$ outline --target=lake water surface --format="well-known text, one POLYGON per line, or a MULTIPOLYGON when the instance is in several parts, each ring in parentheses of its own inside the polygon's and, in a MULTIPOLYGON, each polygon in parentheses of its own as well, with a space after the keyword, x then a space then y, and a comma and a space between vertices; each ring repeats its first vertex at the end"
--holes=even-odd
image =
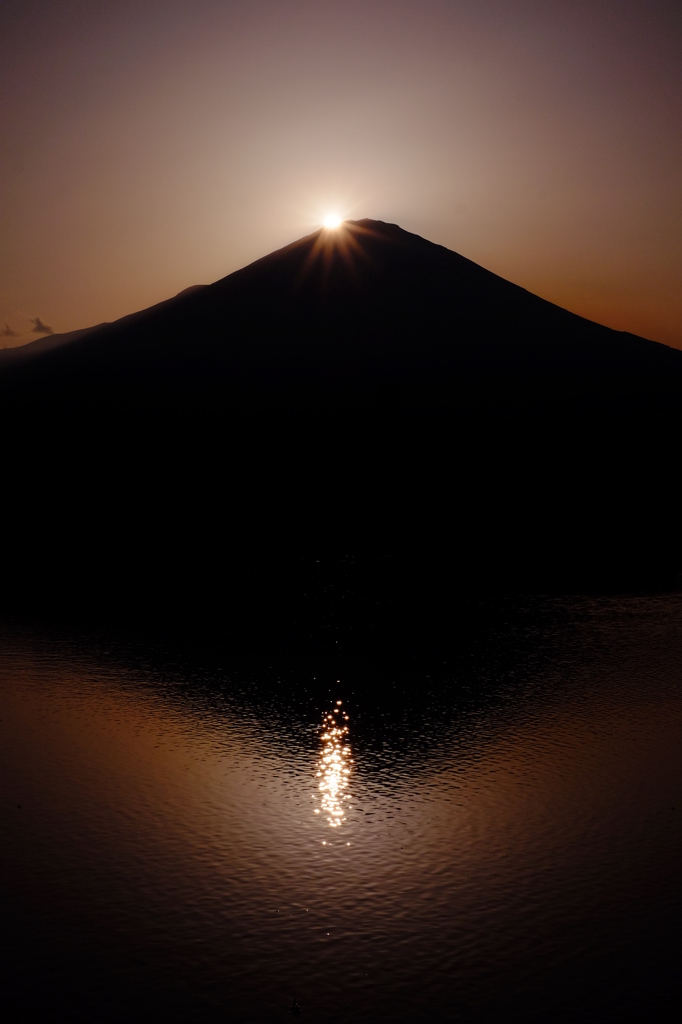
POLYGON ((682 1003, 679 963, 682 905, 682 594, 506 600, 454 618, 426 653, 403 664, 394 650, 316 661, 316 650, 234 656, 228 641, 201 656, 74 632, 5 626, 1 635, 0 781, 2 945, 8 1020, 83 1021, 358 1021, 607 1021, 676 1019, 682 1003))

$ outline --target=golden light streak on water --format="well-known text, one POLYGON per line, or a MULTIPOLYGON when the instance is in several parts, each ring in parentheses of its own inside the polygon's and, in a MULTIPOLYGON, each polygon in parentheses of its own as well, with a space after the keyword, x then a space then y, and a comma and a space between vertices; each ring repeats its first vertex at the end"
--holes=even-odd
POLYGON ((346 821, 345 806, 352 798, 348 790, 352 762, 351 750, 348 738, 348 714, 342 710, 342 700, 337 700, 333 710, 324 713, 321 729, 321 748, 317 764, 316 778, 320 781, 318 785, 320 806, 314 813, 324 813, 331 828, 338 828, 346 821))

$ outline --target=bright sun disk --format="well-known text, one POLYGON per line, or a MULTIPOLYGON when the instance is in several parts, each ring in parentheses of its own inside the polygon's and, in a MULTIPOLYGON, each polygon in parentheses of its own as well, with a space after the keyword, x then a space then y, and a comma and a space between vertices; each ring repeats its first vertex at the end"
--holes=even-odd
POLYGON ((334 229, 339 227, 342 222, 342 218, 336 214, 328 214, 324 219, 323 223, 325 228, 330 229, 334 229))

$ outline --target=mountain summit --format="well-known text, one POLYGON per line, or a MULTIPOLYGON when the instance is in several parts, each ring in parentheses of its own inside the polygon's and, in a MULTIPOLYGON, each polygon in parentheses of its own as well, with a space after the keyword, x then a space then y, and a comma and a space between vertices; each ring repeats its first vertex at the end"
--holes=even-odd
POLYGON ((682 392, 682 353, 659 344, 605 328, 566 311, 489 272, 461 256, 392 225, 367 219, 347 222, 338 230, 319 230, 209 286, 190 289, 171 300, 118 321, 21 349, 0 365, 0 393, 5 403, 27 406, 167 412, 189 410, 221 416, 391 416, 405 414, 452 416, 522 416, 552 413, 608 414, 676 407, 682 392))

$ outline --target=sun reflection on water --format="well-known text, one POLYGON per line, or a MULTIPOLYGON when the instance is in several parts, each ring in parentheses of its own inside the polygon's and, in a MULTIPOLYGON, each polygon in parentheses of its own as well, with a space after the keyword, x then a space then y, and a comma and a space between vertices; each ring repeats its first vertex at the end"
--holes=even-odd
POLYGON ((342 708, 342 701, 338 700, 333 710, 324 714, 321 729, 321 751, 318 759, 316 777, 318 781, 320 807, 315 808, 315 814, 324 813, 331 828, 339 828, 345 821, 345 805, 351 799, 348 787, 352 761, 350 746, 348 740, 348 715, 342 708))

